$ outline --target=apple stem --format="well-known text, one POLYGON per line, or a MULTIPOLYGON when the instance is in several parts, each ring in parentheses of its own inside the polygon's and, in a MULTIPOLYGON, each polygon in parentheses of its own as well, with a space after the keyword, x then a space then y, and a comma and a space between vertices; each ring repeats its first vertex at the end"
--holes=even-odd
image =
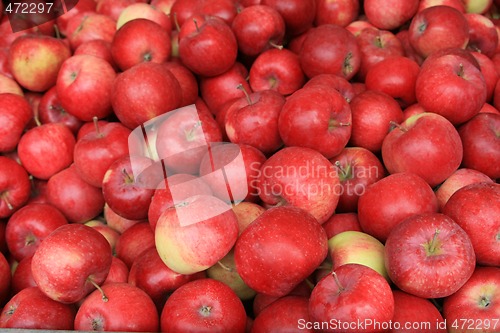
POLYGON ((430 253, 434 253, 435 249, 436 249, 438 236, 440 232, 440 230, 438 229, 436 229, 432 240, 429 247, 429 251, 430 253))
POLYGON ((34 116, 34 118, 33 118, 37 127, 41 126, 42 124, 39 119, 38 116, 34 116))
POLYGON ((311 290, 313 290, 315 286, 307 277, 304 281, 311 290))
POLYGON ((392 129, 397 128, 402 131, 405 132, 409 131, 404 127, 402 126, 398 123, 394 121, 390 121, 390 125, 392 129))
POLYGON ((98 284, 93 281, 93 279, 89 277, 87 280, 89 282, 101 293, 102 297, 102 301, 104 302, 108 302, 109 300, 109 299, 105 294, 103 290, 98 284))
POLYGON ((13 206, 8 199, 7 194, 8 196, 7 192, 5 192, 0 195, 1 199, 5 202, 9 210, 14 210, 14 207, 13 206))
POLYGON ((36 237, 32 234, 30 234, 26 237, 25 242, 25 246, 29 246, 35 243, 36 239, 36 237))
POLYGON ((345 289, 340 282, 340 280, 339 280, 337 275, 336 272, 332 272, 332 275, 339 290, 338 289, 338 294, 339 294, 345 290, 345 289))
POLYGON ((242 91, 245 95, 249 105, 252 105, 253 103, 250 97, 250 96, 244 86, 240 83, 236 88, 242 91))
POLYGON ((96 116, 95 116, 91 119, 93 119, 93 123, 94 123, 95 130, 98 136, 101 137, 102 135, 100 131, 100 129, 98 121, 98 117, 96 116))
POLYGON ((173 16, 174 24, 176 28, 177 32, 180 32, 180 26, 178 22, 177 15, 176 11, 175 13, 174 11, 173 16))
POLYGON ((269 45, 277 49, 281 50, 283 49, 283 45, 274 43, 273 41, 269 41, 269 45))
POLYGON ((463 77, 464 73, 464 67, 462 63, 460 63, 459 66, 459 70, 457 74, 457 76, 462 77, 463 77))
POLYGON ((342 72, 344 75, 345 76, 349 76, 351 72, 352 74, 353 68, 353 67, 350 63, 351 60, 353 56, 351 52, 349 52, 344 60, 342 68, 343 68, 342 72))
POLYGON ((61 39, 61 36, 60 31, 57 24, 55 24, 53 25, 55 33, 57 39, 61 39))
POLYGON ((197 20, 194 18, 193 17, 193 22, 195 26, 197 32, 200 32, 197 20))
POLYGON ((233 272, 233 269, 230 267, 224 264, 220 261, 218 261, 219 266, 225 270, 229 272, 233 272))

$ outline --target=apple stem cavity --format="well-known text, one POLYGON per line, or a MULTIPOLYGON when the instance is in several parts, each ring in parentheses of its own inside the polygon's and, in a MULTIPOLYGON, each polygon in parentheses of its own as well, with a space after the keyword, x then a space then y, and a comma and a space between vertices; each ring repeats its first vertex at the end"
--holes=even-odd
POLYGON ((89 282, 101 293, 102 297, 101 297, 103 302, 108 302, 109 300, 109 299, 105 294, 102 288, 96 283, 95 282, 91 277, 88 277, 87 280, 89 282))
POLYGON ((252 105, 253 103, 250 97, 250 96, 244 86, 240 83, 241 84, 238 84, 236 88, 242 91, 244 94, 246 98, 249 105, 252 105))
POLYGON ((202 123, 201 121, 198 121, 194 123, 191 129, 186 131, 185 133, 187 141, 191 142, 195 140, 196 136, 195 134, 197 129, 200 127, 201 127, 202 123))
POLYGON ((210 316, 212 307, 210 306, 202 306, 199 311, 200 315, 204 317, 208 317, 210 316))
POLYGON ((375 39, 375 45, 379 48, 383 48, 383 45, 382 40, 380 36, 376 36, 375 39))
POLYGON ((341 179, 345 180, 354 178, 353 177, 353 174, 352 169, 350 165, 348 165, 344 168, 341 164, 340 161, 336 161, 335 164, 336 167, 340 170, 341 174, 341 179))
POLYGON ((126 183, 130 184, 134 182, 134 180, 133 176, 130 175, 125 168, 123 170, 122 168, 122 173, 125 177, 125 179, 126 183))
POLYGON ((464 67, 462 63, 459 64, 459 69, 457 73, 457 76, 462 77, 464 76, 464 67))
POLYGON ((283 49, 283 45, 274 43, 273 41, 269 41, 269 45, 276 49, 281 50, 283 49))
POLYGON ((351 63, 350 63, 353 56, 351 52, 349 52, 345 58, 343 62, 343 64, 342 68, 343 68, 342 72, 344 75, 344 77, 346 77, 350 75, 351 72, 352 74, 353 68, 353 67, 351 63))
POLYGON ((332 272, 332 275, 336 284, 338 288, 338 294, 342 293, 345 289, 340 282, 340 281, 336 273, 334 272, 332 272))

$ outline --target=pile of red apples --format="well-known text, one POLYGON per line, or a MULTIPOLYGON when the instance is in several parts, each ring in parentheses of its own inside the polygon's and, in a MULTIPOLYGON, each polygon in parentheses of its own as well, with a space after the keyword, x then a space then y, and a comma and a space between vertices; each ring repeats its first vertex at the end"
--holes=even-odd
POLYGON ((56 19, 43 13, 25 13, 36 26, 13 33, 10 18, 19 7, 3 5, 0 27, 0 328, 166 332, 428 332, 500 332, 500 0, 82 0, 56 19))

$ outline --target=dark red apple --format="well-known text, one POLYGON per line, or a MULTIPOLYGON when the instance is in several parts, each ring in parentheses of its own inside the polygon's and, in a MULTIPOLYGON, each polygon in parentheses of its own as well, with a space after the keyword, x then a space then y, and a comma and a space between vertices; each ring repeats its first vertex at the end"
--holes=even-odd
POLYGON ((81 300, 105 280, 110 268, 112 257, 111 249, 107 240, 98 232, 90 227, 80 224, 73 223, 61 226, 44 239, 40 244, 32 259, 32 271, 34 279, 41 291, 51 299, 64 303, 74 303, 81 300))
POLYGON ((115 248, 116 256, 124 262, 130 270, 130 268, 134 261, 145 251, 155 246, 154 232, 146 221, 135 224, 131 226, 122 233, 117 242, 115 248))
POLYGON ((316 13, 316 4, 314 0, 262 0, 259 4, 269 6, 277 10, 283 18, 285 22, 287 35, 292 36, 298 35, 308 30, 312 27, 316 13))
POLYGON ((38 106, 38 119, 42 124, 51 123, 62 123, 68 127, 72 132, 72 133, 76 135, 78 131, 83 124, 81 120, 65 111, 60 102, 57 93, 57 87, 53 86, 44 93, 42 97, 38 106))
POLYGON ((160 317, 161 330, 165 332, 207 331, 221 331, 239 333, 244 333, 246 325, 247 317, 244 306, 238 297, 228 286, 221 282, 211 279, 199 279, 187 283, 175 290, 166 302, 160 317))
POLYGON ((28 174, 24 168, 15 161, 5 156, 0 156, 0 218, 6 218, 11 216, 14 212, 20 208, 29 200, 31 192, 31 183, 28 174))
POLYGON ((311 333, 316 331, 310 325, 311 322, 308 310, 309 301, 307 297, 299 296, 287 296, 280 298, 261 311, 256 317, 252 326, 252 332, 272 332, 278 327, 288 332, 306 332, 311 333))
POLYGON ((28 101, 21 96, 10 93, 2 93, 0 96, 0 152, 4 153, 15 150, 16 147, 25 128, 33 117, 33 113, 28 101))

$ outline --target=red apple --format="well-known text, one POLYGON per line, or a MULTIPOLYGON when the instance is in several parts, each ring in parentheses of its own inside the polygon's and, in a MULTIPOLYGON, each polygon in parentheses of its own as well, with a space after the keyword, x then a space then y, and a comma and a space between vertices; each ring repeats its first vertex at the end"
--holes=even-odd
POLYGON ((432 112, 442 115, 455 125, 463 123, 470 119, 477 114, 486 100, 487 94, 487 89, 484 77, 479 69, 459 56, 453 55, 445 55, 425 62, 421 69, 416 81, 416 96, 418 103, 422 105, 428 112, 432 112))
POLYGON ((73 153, 75 145, 75 139, 74 135, 66 125, 59 123, 53 123, 51 124, 44 124, 31 129, 22 136, 19 142, 17 149, 20 161, 28 173, 35 177, 45 180, 49 179, 50 177, 68 167, 73 163, 73 153))
POLYGON ((111 90, 113 86, 116 75, 115 71, 111 65, 105 60, 101 58, 89 55, 73 55, 64 62, 59 71, 56 85, 57 89, 57 94, 62 107, 69 113, 83 121, 90 121, 93 117, 104 118, 110 115, 112 111, 111 104, 111 90))
POLYGON ((375 154, 365 148, 359 147, 345 147, 341 153, 329 160, 336 166, 342 188, 338 204, 335 211, 336 213, 349 212, 356 212, 358 204, 359 197, 365 193, 367 186, 376 182, 385 177, 385 170, 381 162, 375 154))
POLYGON ((204 181, 209 185, 215 196, 226 202, 231 202, 238 205, 241 201, 254 202, 258 197, 258 189, 257 184, 260 173, 260 168, 266 159, 263 153, 257 149, 251 146, 242 144, 220 144, 212 147, 208 153, 204 156, 200 164, 199 174, 204 181))
POLYGON ((227 203, 213 196, 203 195, 195 195, 172 207, 165 210, 158 220, 155 231, 155 239, 156 247, 161 258, 168 267, 175 272, 183 274, 191 274, 205 270, 224 257, 232 248, 238 236, 238 223, 235 214, 227 203))
POLYGON ((24 168, 15 161, 5 156, 0 156, 0 218, 6 218, 11 216, 14 212, 20 208, 29 200, 31 191, 31 185, 28 174, 24 168))
POLYGON ((456 171, 449 177, 439 186, 435 192, 437 198, 440 211, 442 211, 445 205, 451 196, 458 190, 468 185, 476 183, 493 183, 492 179, 486 175, 476 170, 472 169, 465 168, 461 168, 456 171))
POLYGON ((465 13, 465 8, 464 1, 460 0, 421 0, 419 4, 418 12, 426 8, 434 6, 444 5, 452 7, 456 9, 462 13, 465 13))
POLYGON ((385 243, 385 264, 390 278, 398 288, 413 295, 424 298, 441 298, 451 295, 461 288, 471 276, 476 266, 476 258, 471 240, 464 230, 448 216, 438 213, 429 213, 425 214, 414 214, 395 226, 389 235, 385 243))
POLYGON ((354 84, 350 82, 343 77, 338 75, 332 74, 320 74, 308 80, 304 85, 304 87, 312 87, 316 85, 321 85, 333 88, 339 92, 349 104, 356 95, 356 93, 354 88, 354 84))
POLYGON ((65 1, 66 7, 66 12, 62 15, 56 18, 56 23, 61 34, 66 35, 68 34, 67 27, 69 22, 71 21, 81 13, 86 12, 95 12, 96 6, 97 5, 95 0, 81 0, 77 1, 65 1))
POLYGON ((304 72, 309 78, 313 77, 317 75, 327 73, 339 75, 349 80, 357 73, 360 67, 361 59, 361 53, 355 36, 343 27, 335 25, 323 25, 312 29, 307 34, 302 44, 299 55, 301 65, 304 72))
POLYGON ((340 153, 347 143, 351 134, 351 111, 349 105, 345 99, 337 90, 324 86, 317 85, 313 87, 309 86, 299 90, 289 97, 283 106, 280 114, 278 124, 280 136, 286 146, 293 146, 304 147, 314 149, 322 154, 327 158, 331 158, 340 153))
POLYGON ((415 61, 405 56, 395 56, 388 59, 382 60, 370 68, 366 75, 365 82, 367 90, 376 90, 387 94, 393 98, 404 108, 416 103, 415 86, 420 67, 415 61))
POLYGON ((60 102, 57 93, 57 87, 53 86, 46 91, 41 98, 38 107, 38 119, 41 124, 54 123, 62 123, 68 127, 72 132, 72 133, 76 135, 78 131, 83 124, 81 120, 65 111, 60 102))
POLYGON ((395 0, 386 1, 378 0, 365 0, 363 6, 365 15, 369 22, 380 29, 389 30, 393 30, 401 26, 412 19, 417 11, 419 4, 419 0, 411 0, 402 2, 395 0))
MULTIPOLYGON (((74 50, 73 55, 90 55, 94 56, 99 57, 109 62, 115 70, 119 69, 114 60, 111 53, 111 42, 101 39, 96 39, 94 40, 90 40, 82 43, 74 50)), ((124 0, 129 1, 131 0, 124 0)))
POLYGON ((498 266, 500 263, 500 251, 497 246, 500 233, 500 221, 498 217, 500 213, 500 206, 497 204, 500 199, 500 185, 490 182, 482 182, 468 185, 457 190, 449 199, 443 209, 443 213, 449 216, 459 225, 463 228, 468 235, 472 243, 478 264, 488 266, 498 266))
POLYGON ((53 231, 59 227, 68 223, 65 217, 58 209, 51 205, 47 204, 42 204, 32 203, 24 206, 14 213, 9 220, 6 229, 5 236, 10 253, 16 261, 20 261, 24 258, 32 256, 42 241, 53 231))
POLYGON ((361 231, 361 227, 358 218, 357 213, 351 212, 349 213, 336 213, 331 216, 326 222, 322 224, 323 229, 324 228, 328 238, 329 239, 342 232, 347 231, 361 231))
POLYGON ((85 225, 73 223, 61 226, 44 239, 40 244, 32 259, 32 269, 33 277, 41 291, 51 299, 64 303, 74 303, 81 300, 105 280, 111 264, 112 253, 108 241, 97 231, 85 225))
POLYGON ((436 306, 429 300, 409 294, 399 290, 393 290, 393 294, 395 307, 394 315, 392 319, 393 327, 388 333, 447 333, 446 324, 441 314, 436 306))
POLYGON ((31 268, 32 256, 23 259, 18 262, 12 274, 11 288, 13 294, 16 294, 22 290, 26 288, 33 287, 37 286, 35 281, 34 281, 32 272, 31 268))
POLYGON ((334 24, 339 25, 344 27, 354 21, 358 17, 360 10, 360 2, 356 0, 344 0, 340 1, 320 0, 316 0, 316 14, 314 23, 317 26, 325 24, 334 24))
POLYGON ((207 331, 219 331, 239 333, 245 332, 247 318, 243 304, 233 291, 223 283, 212 279, 200 279, 189 282, 175 290, 166 302, 160 317, 161 330, 165 332, 207 331))
POLYGON ((201 111, 194 105, 190 105, 171 112, 164 116, 155 120, 158 130, 156 138, 156 149, 165 167, 175 173, 183 173, 198 174, 200 163, 203 157, 207 153, 210 143, 222 142, 222 135, 218 125, 211 115, 201 111))
POLYGON ((5 306, 0 316, 0 327, 7 328, 33 330, 72 330, 74 327, 74 321, 76 313, 76 307, 72 304, 64 304, 48 297, 36 286, 25 288, 13 296, 5 306))
POLYGON ((429 7, 417 13, 411 20, 409 28, 409 41, 411 45, 418 54, 425 58, 435 51, 446 48, 455 47, 465 49, 469 41, 469 27, 466 19, 463 13, 452 7, 441 5, 429 7))
POLYGON ((119 122, 111 122, 100 126, 94 117, 95 130, 86 134, 78 139, 73 152, 75 168, 81 178, 88 183, 96 187, 101 187, 105 173, 113 163, 118 159, 128 155, 129 151, 128 147, 130 130, 119 122))
POLYGON ((103 283, 103 285, 109 283, 126 283, 128 280, 129 273, 129 269, 128 267, 122 260, 115 256, 113 256, 112 261, 109 272, 106 278, 106 279, 103 283))
POLYGON ((149 296, 142 290, 128 283, 109 283, 102 286, 100 290, 96 290, 86 297, 78 309, 74 322, 75 330, 122 331, 133 331, 154 332, 158 331, 159 325, 159 315, 153 302, 149 296))
POLYGON ((448 332, 453 333, 464 333, 470 331, 496 332, 499 328, 498 318, 500 311, 498 304, 498 286, 500 282, 500 269, 497 267, 477 267, 470 279, 455 293, 444 299, 443 308, 443 315, 447 324, 448 332))
POLYGON ((160 64, 145 62, 137 65, 119 74, 114 82, 111 94, 111 99, 112 107, 116 115, 122 124, 131 129, 141 125, 145 122, 180 106, 181 98, 181 88, 178 82, 168 68, 160 64))
POLYGON ((470 50, 480 52, 488 57, 492 57, 496 51, 499 40, 498 34, 495 26, 491 20, 485 16, 477 13, 469 13, 464 14, 468 23, 469 29, 469 41, 467 47, 470 50))
POLYGON ((229 69, 220 75, 213 77, 200 77, 200 94, 211 112, 215 115, 217 115, 220 109, 229 102, 237 98, 243 97, 245 96, 244 91, 251 92, 250 84, 247 82, 248 70, 241 62, 237 62, 229 69), (243 89, 236 89, 241 84, 243 89))
POLYGON ((315 0, 262 0, 260 4, 272 7, 278 11, 284 19, 286 27, 286 33, 291 36, 296 36, 306 31, 312 27, 316 13, 316 5, 315 0))
POLYGON ((500 164, 498 162, 500 158, 500 140, 499 136, 500 126, 500 115, 492 113, 480 113, 475 116, 464 124, 460 126, 458 132, 462 141, 463 147, 463 155, 462 166, 474 169, 483 173, 493 179, 500 179, 500 164))
POLYGON ((398 173, 387 176, 367 187, 365 193, 359 198, 358 205, 358 217, 362 230, 384 242, 396 225, 397 225, 406 218, 416 214, 429 213, 435 213, 438 211, 437 200, 432 188, 420 177, 415 174, 409 173, 398 173))
POLYGON ((1 252, 0 255, 0 305, 4 305, 7 302, 11 292, 11 286, 12 280, 11 269, 9 263, 5 257, 1 252))
POLYGON ((149 206, 155 189, 150 187, 150 184, 157 184, 163 178, 152 175, 153 179, 149 179, 148 171, 140 172, 146 169, 152 165, 153 161, 144 157, 126 155, 116 159, 110 166, 103 176, 102 187, 102 194, 105 201, 114 212, 127 219, 138 220, 147 218, 149 206))
POLYGON ((171 43, 169 31, 158 24, 150 20, 141 18, 129 21, 122 26, 114 35, 111 45, 111 53, 114 61, 122 71, 126 70, 139 63, 145 62, 162 63, 169 59, 171 50, 171 43))
POLYGON ((374 90, 367 90, 356 95, 350 103, 350 107, 352 115, 352 132, 349 141, 349 145, 364 148, 374 153, 380 152, 384 140, 394 123, 398 124, 402 121, 403 113, 399 104, 394 98, 382 92, 374 90))
POLYGON ((100 233, 105 237, 109 244, 113 253, 115 253, 115 249, 116 245, 117 242, 120 237, 120 233, 119 233, 104 222, 100 220, 95 219, 89 221, 85 223, 84 224, 90 227, 91 227, 100 233))
POLYGON ((312 327, 308 327, 311 323, 308 311, 309 302, 307 297, 299 296, 286 296, 277 300, 268 306, 256 317, 252 326, 252 332, 272 332, 278 327, 283 330, 289 332, 304 332, 311 333, 316 331, 312 327))
POLYGON ((25 128, 33 117, 33 113, 28 101, 21 96, 10 93, 0 93, 0 152, 4 153, 14 151, 23 133, 25 128))
POLYGON ((486 88, 487 92, 486 101, 490 103, 493 99, 494 91, 500 75, 496 72, 494 63, 489 57, 481 53, 475 51, 471 53, 477 61, 480 67, 481 72, 485 80, 486 88))
POLYGON ((101 213, 105 202, 103 197, 102 190, 87 183, 78 175, 74 164, 69 167, 55 174, 48 180, 47 187, 47 194, 48 202, 56 207, 63 213, 70 223, 83 223, 95 217, 101 213))
POLYGON ((274 154, 260 167, 260 176, 257 183, 259 196, 266 206, 274 206, 289 205, 304 209, 316 218, 319 223, 325 222, 332 214, 337 206, 340 194, 340 183, 338 175, 333 164, 318 152, 312 149, 299 147, 285 147, 274 154))
POLYGON ((179 33, 179 57, 183 64, 196 74, 203 76, 216 76, 221 74, 230 69, 235 63, 237 56, 238 46, 236 38, 230 26, 221 18, 214 16, 203 16, 197 15, 192 17, 183 24, 179 33))
POLYGON ((166 68, 167 67, 179 83, 181 89, 181 93, 182 97, 179 106, 186 106, 197 103, 199 99, 199 92, 198 81, 194 74, 188 69, 178 61, 170 61, 163 63, 166 68))
POLYGON ((304 85, 305 77, 301 67, 298 55, 287 49, 281 49, 273 48, 261 53, 251 65, 249 73, 249 83, 252 91, 275 90, 283 95, 290 95, 304 85))
POLYGON ((0 93, 7 93, 16 94, 20 96, 24 96, 24 92, 23 91, 19 84, 12 78, 6 75, 2 74, 0 74, 0 93))
POLYGON ((128 279, 128 283, 145 291, 153 301, 160 313, 170 294, 183 285, 198 278, 206 277, 204 272, 190 275, 186 275, 177 273, 168 268, 161 259, 155 247, 151 247, 140 254, 134 261, 130 268, 128 279))
POLYGON ((338 268, 318 282, 314 288, 309 300, 309 314, 312 322, 317 323, 314 329, 321 329, 327 332, 384 332, 383 323, 387 323, 392 319, 394 312, 394 300, 390 286, 384 277, 371 268, 357 264, 346 264, 338 268))
POLYGON ((328 248, 326 234, 324 230, 314 217, 306 211, 296 207, 275 207, 267 210, 257 217, 242 233, 236 243, 234 251, 236 268, 242 279, 249 287, 258 292, 277 297, 286 295, 317 268, 327 256, 328 248), (294 267, 293 271, 289 269, 290 265, 294 267))
POLYGON ((69 41, 70 47, 74 50, 83 43, 91 40, 102 39, 106 41, 111 42, 117 29, 115 20, 108 16, 99 14, 92 11, 88 11, 79 13, 71 18, 68 22, 66 28, 66 35, 69 41))
POLYGON ((278 47, 282 45, 285 34, 285 21, 279 12, 273 7, 265 5, 257 5, 243 8, 234 19, 231 27, 235 35, 238 44, 238 48, 240 52, 248 56, 255 56, 272 47, 278 47))
POLYGON ((21 86, 31 91, 43 92, 55 85, 58 73, 63 62, 72 55, 69 48, 61 39, 44 35, 27 34, 18 38, 14 41, 9 49, 9 64, 12 75, 21 86))
POLYGON ((356 74, 357 79, 360 81, 364 81, 367 73, 374 65, 383 60, 388 58, 404 56, 404 48, 401 41, 392 32, 375 28, 365 28, 355 36, 358 44, 361 56, 360 68, 356 74))
POLYGON ((129 270, 133 263, 142 253, 150 248, 154 248, 155 244, 154 236, 154 232, 146 221, 134 224, 124 231, 120 236, 117 241, 115 248, 116 257, 122 260, 127 266, 129 270))
POLYGON ((383 162, 389 173, 411 172, 423 178, 432 188, 441 183, 457 170, 461 163, 463 154, 462 142, 455 127, 445 117, 429 112, 425 112, 411 117, 395 127, 384 139, 381 150, 383 162))
POLYGON ((278 128, 278 120, 285 102, 283 95, 273 90, 266 90, 249 94, 245 97, 247 104, 228 113, 225 118, 225 131, 230 141, 236 144, 244 144, 252 146, 258 149, 265 154, 271 154, 281 147, 283 143, 278 128))

